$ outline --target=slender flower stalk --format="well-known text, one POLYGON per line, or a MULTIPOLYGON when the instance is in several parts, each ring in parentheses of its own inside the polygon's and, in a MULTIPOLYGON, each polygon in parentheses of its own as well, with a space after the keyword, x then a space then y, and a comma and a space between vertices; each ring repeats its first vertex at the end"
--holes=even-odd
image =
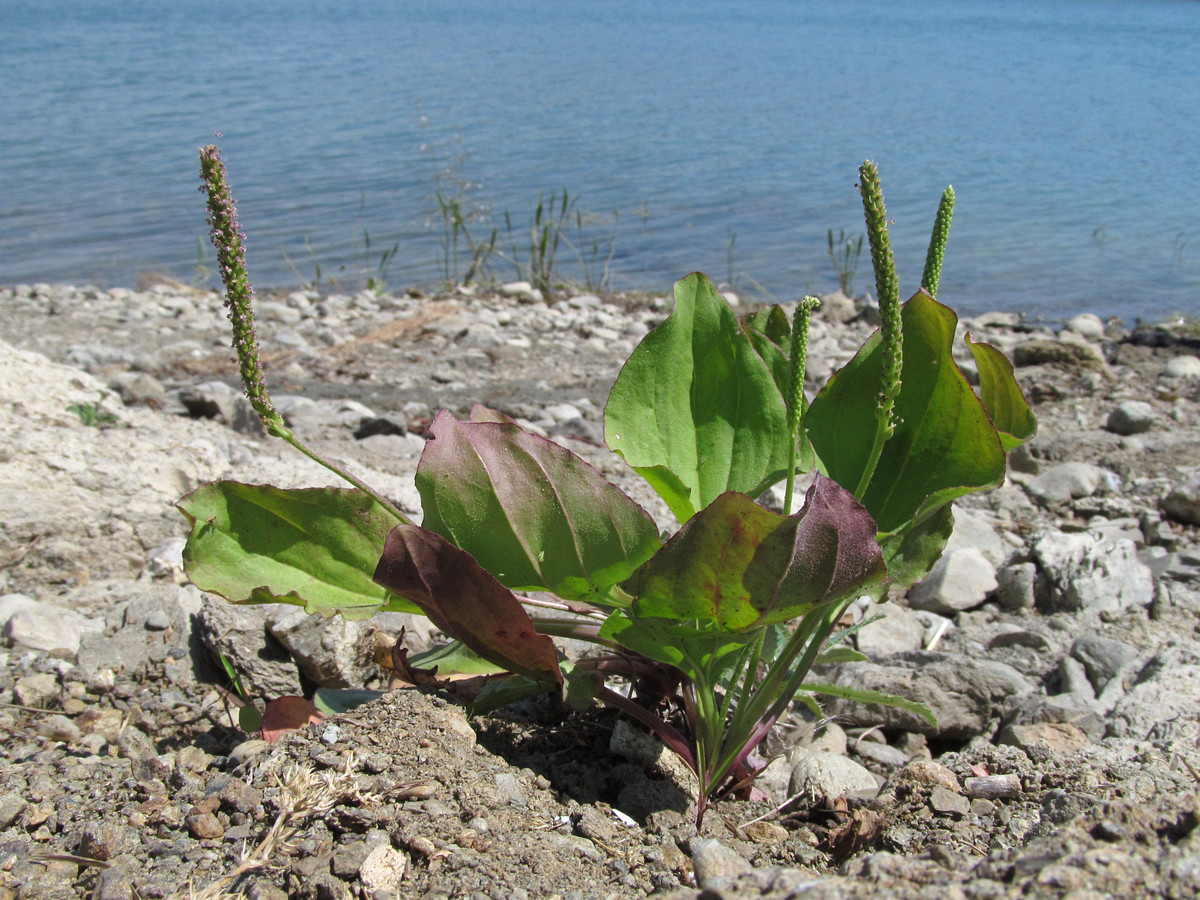
POLYGON ((283 419, 272 404, 265 385, 254 323, 253 303, 254 292, 249 280, 245 259, 245 236, 239 227, 236 206, 228 183, 226 170, 218 147, 210 145, 200 150, 202 184, 200 190, 206 194, 212 243, 216 249, 219 269, 226 291, 225 303, 233 330, 233 346, 237 354, 243 387, 247 397, 269 432, 282 437, 286 431, 283 419))
POLYGON ((300 452, 336 474, 380 504, 401 522, 408 523, 409 519, 391 501, 340 465, 322 456, 293 435, 272 403, 265 384, 254 325, 253 301, 254 296, 245 261, 245 237, 239 228, 235 201, 232 196, 219 148, 210 145, 200 150, 202 184, 200 191, 206 193, 212 242, 217 252, 219 270, 226 289, 225 303, 233 330, 233 346, 238 358, 240 375, 246 395, 269 433, 283 439, 300 452))
POLYGON ((785 486, 784 515, 790 514, 793 496, 800 436, 805 406, 804 387, 810 318, 812 313, 820 304, 820 300, 813 296, 806 296, 796 306, 793 317, 789 358, 790 366, 788 395, 785 399, 787 407, 787 421, 789 437, 789 461, 785 486))
POLYGON ((882 357, 881 388, 878 404, 876 434, 868 461, 854 494, 861 501, 873 474, 884 446, 894 432, 897 422, 894 412, 895 402, 900 392, 903 361, 902 319, 898 280, 887 227, 887 216, 877 166, 867 160, 860 168, 860 186, 874 271, 881 319, 882 357))
POLYGON ((942 196, 937 212, 928 250, 921 285, 932 297, 936 298, 955 202, 955 193, 952 186, 948 186, 942 196))

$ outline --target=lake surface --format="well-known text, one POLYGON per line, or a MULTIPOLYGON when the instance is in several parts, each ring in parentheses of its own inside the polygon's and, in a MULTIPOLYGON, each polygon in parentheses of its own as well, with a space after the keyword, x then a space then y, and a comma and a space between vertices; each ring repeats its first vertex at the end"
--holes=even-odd
MULTIPOLYGON (((1132 320, 1200 313, 1200 52, 1200 3, 1177 0, 882 0, 709 2, 705 0, 318 2, 3 0, 4 51, 0 58, 0 283, 55 281, 131 284, 146 270, 198 279, 198 239, 206 234, 196 151, 218 132, 247 234, 252 279, 260 286, 294 285, 321 275, 356 289, 382 251, 400 243, 385 275, 392 287, 438 284, 443 243, 435 191, 458 192, 481 237, 498 225, 501 249, 511 253, 503 213, 521 233, 540 193, 567 189, 587 215, 578 248, 593 251, 594 274, 610 251, 614 286, 666 291, 673 280, 698 268, 754 297, 763 291, 783 301, 836 286, 826 231, 862 232, 856 167, 868 157, 880 165, 903 291, 915 290, 938 197, 952 183, 959 197, 940 296, 962 310, 1014 309, 1055 320, 1084 309, 1132 320)), ((570 247, 558 251, 566 275, 582 277, 570 247)), ((865 252, 854 287, 873 290, 865 252)), ((515 269, 496 256, 494 276, 511 281, 515 269)))

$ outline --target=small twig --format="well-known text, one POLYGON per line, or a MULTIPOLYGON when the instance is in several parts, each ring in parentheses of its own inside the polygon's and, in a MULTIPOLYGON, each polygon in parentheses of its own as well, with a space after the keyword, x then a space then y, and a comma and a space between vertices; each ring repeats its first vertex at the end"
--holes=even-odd
POLYGON ((926 652, 933 651, 943 635, 950 625, 949 619, 943 619, 939 625, 937 630, 929 642, 926 648, 926 652))
POLYGON ((790 804, 801 797, 806 792, 802 790, 786 798, 785 801, 767 812, 753 819, 747 821, 737 826, 739 831, 751 825, 755 824, 779 813, 790 804))

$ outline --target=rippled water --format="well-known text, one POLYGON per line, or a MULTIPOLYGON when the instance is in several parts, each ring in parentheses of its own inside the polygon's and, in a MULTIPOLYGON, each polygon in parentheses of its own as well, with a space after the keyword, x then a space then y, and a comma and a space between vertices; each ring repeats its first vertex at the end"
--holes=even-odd
MULTIPOLYGON (((131 284, 144 269, 193 279, 204 221, 195 150, 219 132, 249 239, 251 272, 259 285, 293 284, 321 272, 354 287, 364 275, 362 232, 371 233, 373 266, 381 250, 401 244, 386 276, 391 284, 436 283, 441 242, 433 194, 447 167, 471 183, 465 199, 504 231, 504 210, 521 229, 539 193, 566 188, 593 214, 584 234, 605 257, 611 237, 615 285, 661 290, 692 269, 785 299, 834 286, 826 230, 862 231, 855 168, 866 157, 881 166, 903 288, 914 288, 936 203, 945 183, 955 184, 958 208, 942 285, 942 296, 962 309, 1017 308, 1055 319, 1082 308, 1132 318, 1200 313, 1200 229, 1195 214, 1200 118, 1200 4, 1178 0, 966 0, 901 3, 887 0, 698 2, 483 0, 444 2, 289 2, 7 0, 0 77, 6 124, 0 131, 0 283, 43 280, 131 284)), ((869 289, 869 266, 863 261, 855 287, 869 289)), ((496 276, 515 277, 501 261, 496 276)))

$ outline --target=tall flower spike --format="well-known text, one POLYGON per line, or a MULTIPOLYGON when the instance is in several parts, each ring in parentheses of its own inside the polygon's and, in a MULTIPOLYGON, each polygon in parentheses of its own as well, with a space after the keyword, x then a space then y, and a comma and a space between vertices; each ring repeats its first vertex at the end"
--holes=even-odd
POLYGON ((890 436, 896 424, 893 415, 895 400, 900 393, 902 364, 902 329, 898 281, 887 228, 887 216, 877 167, 869 160, 860 167, 860 191, 862 195, 881 318, 881 332, 883 347, 883 368, 879 412, 885 432, 890 436))
POLYGON ((805 407, 804 386, 810 319, 812 311, 820 305, 820 300, 813 296, 806 296, 797 305, 793 317, 789 358, 790 367, 788 393, 785 399, 789 439, 788 452, 788 466, 785 487, 784 514, 790 514, 795 482, 801 425, 805 407))
POLYGON ((239 362, 240 374, 246 396, 269 431, 280 436, 286 433, 283 420, 272 404, 264 382, 254 325, 253 304, 254 293, 247 274, 244 246, 245 236, 239 229, 235 202, 232 197, 219 149, 214 144, 200 149, 202 185, 200 191, 206 193, 212 244, 216 249, 220 274, 226 289, 225 305, 232 323, 233 343, 239 362))
POLYGON ((814 296, 806 296, 797 304, 793 317, 790 350, 789 394, 786 399, 788 428, 795 439, 798 434, 804 403, 804 386, 810 318, 813 311, 820 306, 820 299, 814 296))
POLYGON ((937 212, 926 259, 921 285, 932 297, 936 298, 955 202, 955 193, 952 186, 948 186, 942 196, 937 212))

